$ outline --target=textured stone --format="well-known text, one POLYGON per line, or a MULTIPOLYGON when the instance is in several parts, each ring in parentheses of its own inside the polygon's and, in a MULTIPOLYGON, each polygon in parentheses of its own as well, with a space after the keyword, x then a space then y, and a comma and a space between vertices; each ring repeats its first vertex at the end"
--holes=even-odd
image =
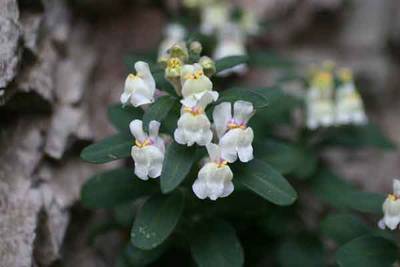
POLYGON ((21 36, 21 32, 19 27, 16 22, 8 18, 0 17, 0 88, 6 87, 14 78, 16 76, 18 65, 20 58, 19 41, 21 36))
POLYGON ((55 81, 55 71, 57 64, 58 56, 56 51, 52 44, 49 40, 45 40, 38 54, 38 60, 32 65, 26 67, 20 75, 17 80, 17 86, 19 91, 26 92, 30 92, 32 91, 36 93, 44 99, 50 102, 53 102, 55 93, 54 85, 55 81))
POLYGON ((23 34, 24 46, 29 49, 32 53, 36 54, 38 52, 39 46, 40 33, 43 20, 43 18, 42 14, 34 12, 23 12, 21 16, 20 22, 22 29, 23 34))

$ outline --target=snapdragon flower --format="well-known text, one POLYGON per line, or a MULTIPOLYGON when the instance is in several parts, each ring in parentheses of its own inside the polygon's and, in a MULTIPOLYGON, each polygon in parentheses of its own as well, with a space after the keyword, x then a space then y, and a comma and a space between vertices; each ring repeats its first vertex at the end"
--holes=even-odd
POLYGON ((367 123, 368 120, 364 110, 363 103, 362 99, 359 93, 355 87, 351 72, 346 69, 340 71, 339 75, 343 83, 336 91, 336 124, 348 124, 353 123, 358 125, 367 123))
POLYGON ((378 225, 381 229, 385 229, 387 227, 391 230, 395 230, 398 226, 400 222, 400 181, 396 179, 394 179, 393 184, 393 194, 389 194, 383 204, 383 209, 384 217, 379 221, 378 225))
POLYGON ((234 103, 233 108, 233 117, 231 103, 227 102, 223 102, 215 107, 213 113, 213 118, 221 149, 222 157, 229 162, 235 162, 239 156, 239 160, 243 162, 247 162, 253 159, 253 150, 252 143, 254 138, 254 134, 252 128, 247 126, 247 122, 255 113, 252 103, 239 100, 234 103))
POLYGON ((165 39, 160 43, 158 57, 159 59, 163 57, 168 57, 168 50, 174 45, 184 41, 186 35, 186 31, 184 27, 180 24, 175 23, 171 23, 166 26, 164 36, 165 34, 165 39))
POLYGON ((181 81, 182 91, 181 91, 183 98, 181 101, 182 104, 189 107, 194 107, 197 103, 202 97, 203 95, 208 94, 211 96, 214 101, 218 99, 218 92, 212 91, 213 85, 210 79, 204 74, 203 69, 201 65, 196 63, 192 65, 184 65, 181 70, 181 81))
POLYGON ((146 134, 143 130, 143 122, 140 120, 134 120, 130 123, 129 127, 132 134, 135 138, 135 144, 131 150, 131 155, 133 159, 135 164, 135 168, 134 172, 140 179, 144 180, 148 180, 149 177, 156 178, 160 176, 161 174, 164 157, 165 149, 165 145, 163 140, 158 135, 159 131, 160 123, 154 120, 149 123, 149 134, 146 134))
POLYGON ((194 182, 192 186, 193 191, 197 197, 201 199, 210 198, 211 200, 215 200, 218 198, 226 197, 232 193, 234 189, 234 186, 232 182, 233 174, 230 168, 227 164, 227 161, 222 158, 221 153, 221 149, 218 145, 210 143, 206 146, 211 162, 206 163, 200 170, 197 178, 194 182))
POLYGON ((212 139, 213 135, 211 128, 211 124, 208 118, 205 113, 205 107, 214 100, 210 94, 204 94, 199 101, 197 105, 191 107, 183 106, 181 110, 181 115, 177 123, 179 127, 175 130, 174 135, 175 141, 180 144, 185 144, 191 146, 195 143, 201 146, 203 146, 210 143, 212 139))
POLYGON ((141 61, 137 61, 134 66, 136 71, 136 75, 132 73, 128 75, 125 82, 124 91, 119 99, 124 106, 129 101, 135 108, 142 105, 149 104, 154 102, 154 95, 156 87, 154 79, 150 71, 149 65, 145 62, 141 61))
POLYGON ((319 71, 314 76, 311 82, 311 86, 307 93, 306 97, 307 115, 307 128, 314 129, 320 126, 325 126, 325 127, 333 125, 335 121, 335 108, 333 100, 333 87, 334 85, 332 73, 328 71, 319 71))
MULTIPOLYGON (((245 45, 245 41, 244 34, 239 27, 239 25, 232 23, 226 23, 225 28, 221 29, 218 35, 218 42, 214 52, 214 59, 219 59, 230 56, 238 56, 247 54, 245 45)), ((247 64, 240 64, 225 70, 217 74, 221 77, 227 76, 232 73, 236 73, 241 75, 247 72, 247 64)))
POLYGON ((201 22, 200 29, 201 33, 206 35, 210 35, 224 27, 226 23, 229 19, 231 9, 231 5, 227 2, 223 1, 216 1, 202 6, 201 15, 201 22))

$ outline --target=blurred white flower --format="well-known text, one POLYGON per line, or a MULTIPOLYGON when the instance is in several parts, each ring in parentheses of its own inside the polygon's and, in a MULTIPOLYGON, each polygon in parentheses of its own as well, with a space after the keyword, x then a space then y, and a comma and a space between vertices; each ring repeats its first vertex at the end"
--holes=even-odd
POLYGON ((255 113, 252 103, 238 100, 234 103, 233 110, 233 115, 232 117, 231 103, 228 102, 224 102, 215 107, 213 113, 213 118, 217 134, 220 140, 219 142, 221 149, 222 157, 229 162, 235 162, 239 156, 239 160, 243 162, 247 162, 253 159, 253 150, 252 143, 254 136, 253 130, 249 127, 247 127, 247 122, 255 113))
POLYGON ((200 31, 204 34, 208 35, 212 34, 225 26, 226 23, 230 20, 229 15, 230 17, 231 5, 226 1, 215 1, 214 3, 210 3, 206 5, 203 5, 201 12, 201 20, 200 31))
POLYGON ((210 95, 214 101, 218 99, 218 92, 212 91, 213 85, 210 79, 204 74, 203 69, 201 65, 196 63, 192 65, 184 65, 181 69, 181 78, 182 94, 183 98, 181 101, 182 104, 188 107, 194 107, 204 94, 210 94, 210 95))
POLYGON ((400 222, 400 181, 396 179, 394 179, 393 184, 393 194, 389 194, 383 204, 383 209, 384 217, 378 222, 378 226, 382 229, 388 228, 391 230, 395 230, 400 222))
POLYGON ((314 76, 311 82, 311 86, 308 90, 306 97, 307 117, 307 127, 311 129, 315 129, 321 126, 327 127, 333 125, 335 122, 335 107, 333 99, 333 87, 334 85, 332 73, 328 71, 319 71, 314 76))
POLYGON ((259 19, 257 15, 253 10, 249 9, 244 9, 243 12, 240 22, 240 25, 243 30, 248 34, 253 35, 258 34, 260 30, 259 19))
POLYGON ((365 113, 362 99, 360 95, 356 89, 353 81, 351 72, 345 69, 340 72, 340 76, 344 83, 337 89, 336 94, 336 124, 350 124, 352 123, 360 125, 369 122, 365 113))
POLYGON ((143 61, 139 61, 135 63, 136 76, 135 74, 129 74, 125 82, 124 91, 119 99, 124 106, 130 99, 130 103, 135 107, 154 102, 155 85, 155 81, 150 71, 149 65, 143 61))
POLYGON ((165 29, 164 36, 164 40, 160 43, 158 57, 159 58, 166 56, 168 56, 168 50, 174 45, 183 41, 186 35, 186 31, 184 27, 180 24, 172 23, 173 24, 168 24, 165 29))
POLYGON ((211 124, 209 120, 204 111, 207 105, 213 101, 213 97, 209 94, 204 94, 201 98, 196 106, 191 107, 183 106, 181 110, 181 116, 177 122, 178 126, 174 133, 174 137, 177 143, 181 144, 185 144, 191 146, 195 143, 201 146, 203 146, 210 143, 212 139, 213 135, 211 128, 211 124))
POLYGON ((164 158, 165 146, 164 142, 158 135, 159 131, 160 123, 154 120, 149 123, 149 134, 147 135, 143 130, 143 122, 140 120, 133 120, 129 125, 131 133, 135 138, 135 144, 131 150, 131 154, 135 164, 135 173, 140 179, 144 180, 148 180, 149 177, 153 178, 160 177, 164 158))
POLYGON ((210 198, 211 200, 215 200, 218 198, 226 197, 232 193, 234 189, 234 186, 232 182, 233 174, 227 163, 221 156, 221 150, 219 146, 211 143, 206 146, 211 162, 206 163, 200 170, 197 178, 194 182, 192 187, 193 191, 197 197, 201 199, 210 198))
MULTIPOLYGON (((247 55, 245 44, 245 40, 244 35, 237 24, 231 23, 226 23, 223 29, 220 30, 218 37, 218 42, 216 48, 214 52, 214 58, 215 60, 230 56, 234 56, 247 55)), ((218 73, 218 75, 223 77, 228 75, 232 73, 236 73, 241 75, 247 72, 247 64, 240 64, 230 68, 218 73)))

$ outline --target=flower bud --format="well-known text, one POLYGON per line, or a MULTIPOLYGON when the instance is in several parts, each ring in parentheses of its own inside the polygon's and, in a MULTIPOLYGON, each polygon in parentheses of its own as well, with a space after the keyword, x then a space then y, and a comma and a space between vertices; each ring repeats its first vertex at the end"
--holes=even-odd
POLYGON ((183 42, 179 42, 172 46, 168 51, 169 54, 171 58, 175 58, 174 57, 178 58, 182 61, 185 62, 187 61, 189 56, 188 54, 188 50, 186 44, 183 42))
POLYGON ((206 56, 204 56, 200 58, 199 62, 203 69, 205 74, 209 77, 216 73, 216 69, 215 62, 210 58, 206 56))
POLYGON ((190 43, 190 52, 197 55, 200 55, 202 51, 202 46, 200 42, 196 41, 190 43))

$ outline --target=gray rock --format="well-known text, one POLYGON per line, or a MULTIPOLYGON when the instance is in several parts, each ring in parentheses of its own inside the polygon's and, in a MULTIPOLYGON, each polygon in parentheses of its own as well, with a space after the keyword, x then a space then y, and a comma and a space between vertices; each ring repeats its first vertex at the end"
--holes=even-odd
POLYGON ((39 42, 43 19, 43 18, 42 14, 38 13, 28 12, 23 12, 21 16, 20 23, 22 28, 24 44, 25 47, 30 50, 33 54, 37 54, 39 47, 39 42))
POLYGON ((44 99, 52 103, 54 100, 54 95, 55 71, 58 61, 58 55, 50 40, 45 40, 38 54, 38 60, 32 65, 25 68, 21 73, 17 79, 17 90, 24 92, 35 92, 44 99))
POLYGON ((13 80, 17 73, 18 64, 20 60, 20 54, 19 43, 21 35, 21 31, 19 26, 17 25, 15 21, 4 17, 0 17, 0 88, 4 88, 13 80))

